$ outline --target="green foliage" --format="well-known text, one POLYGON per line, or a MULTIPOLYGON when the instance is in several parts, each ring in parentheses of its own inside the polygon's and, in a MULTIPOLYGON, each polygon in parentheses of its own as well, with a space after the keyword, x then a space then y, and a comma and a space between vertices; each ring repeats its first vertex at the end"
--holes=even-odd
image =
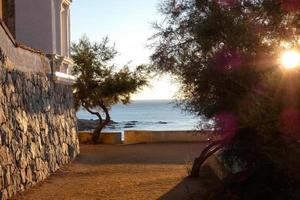
MULTIPOLYGON (((278 68, 277 61, 281 43, 287 40, 292 47, 297 41, 297 37, 292 34, 294 29, 299 27, 300 13, 292 14, 282 9, 277 1, 266 0, 262 1, 245 0, 239 1, 229 1, 234 3, 222 4, 212 0, 190 0, 186 1, 174 0, 165 0, 162 5, 161 10, 165 17, 164 22, 156 25, 158 31, 154 38, 153 48, 155 52, 152 56, 154 70, 171 73, 182 83, 181 97, 186 100, 184 103, 187 110, 212 118, 221 111, 229 111, 238 114, 240 102, 250 95, 257 95, 257 90, 260 90, 268 74, 278 68)), ((224 0, 219 2, 228 2, 224 0)))
POLYGON ((139 66, 135 71, 130 71, 127 66, 118 71, 115 71, 115 66, 110 64, 117 53, 114 48, 108 45, 109 40, 105 37, 101 43, 92 43, 85 37, 80 39, 78 44, 72 44, 72 58, 76 64, 73 70, 73 74, 78 78, 74 85, 75 93, 75 102, 77 109, 80 105, 84 105, 90 108, 94 108, 98 106, 100 101, 109 108, 113 105, 120 102, 125 103, 123 104, 129 103, 131 95, 139 90, 147 84, 146 75, 143 71, 143 66, 139 66))
MULTIPOLYGON (((300 69, 284 70, 280 64, 279 59, 280 55, 287 45, 290 49, 299 49, 300 43, 300 1, 262 0, 164 0, 161 5, 161 12, 165 17, 163 21, 155 25, 157 33, 153 38, 153 43, 152 68, 156 71, 173 74, 181 83, 181 88, 179 96, 183 99, 182 106, 186 110, 208 118, 215 118, 218 123, 218 114, 229 113, 234 116, 237 123, 233 128, 238 129, 226 145, 223 155, 229 164, 240 160, 252 169, 269 169, 258 163, 271 163, 274 168, 274 173, 268 173, 270 180, 277 174, 284 180, 291 180, 291 176, 282 175, 294 171, 294 177, 299 183, 300 177, 293 168, 299 167, 299 162, 297 158, 299 150, 300 116, 300 69)), ((253 170, 253 178, 257 175, 260 170, 253 170)), ((251 184, 255 184, 254 180, 251 184)))
POLYGON ((100 121, 99 130, 95 129, 98 131, 102 129, 111 120, 108 112, 112 105, 119 103, 126 104, 130 102, 131 95, 138 91, 147 84, 147 74, 145 70, 145 66, 140 66, 131 71, 127 65, 120 70, 116 70, 116 67, 111 63, 117 54, 117 53, 114 47, 109 45, 109 41, 108 38, 104 38, 102 42, 98 43, 91 43, 87 37, 82 37, 78 43, 73 43, 71 50, 71 56, 75 63, 73 74, 77 78, 74 87, 75 106, 78 110, 82 106, 91 113, 97 115, 100 121), (105 122, 102 118, 103 113, 105 116, 105 122))

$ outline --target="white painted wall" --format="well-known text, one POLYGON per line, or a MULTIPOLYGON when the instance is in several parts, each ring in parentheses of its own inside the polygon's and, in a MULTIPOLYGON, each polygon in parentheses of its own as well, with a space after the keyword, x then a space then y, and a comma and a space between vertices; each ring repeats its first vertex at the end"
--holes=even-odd
MULTIPOLYGON (((61 14, 62 2, 66 1, 68 0, 15 0, 16 18, 16 40, 24 44, 34 48, 42 51, 47 54, 52 54, 63 55, 69 58, 69 53, 62 53, 62 46, 66 46, 69 48, 70 44, 70 40, 68 39, 65 42, 68 44, 62 44, 62 33, 61 14)), ((67 36, 70 37, 70 32, 68 31, 67 36)), ((70 26, 67 23, 66 26, 70 26)), ((66 30, 69 30, 67 27, 66 30)))
POLYGON ((51 2, 53 0, 15 0, 16 18, 16 40, 24 44, 47 53, 51 54, 55 52, 52 42, 53 37, 52 32, 53 32, 52 21, 53 15, 52 17, 51 2))
POLYGON ((52 0, 53 10, 52 9, 53 15, 53 20, 52 18, 53 28, 53 41, 55 49, 55 54, 61 55, 61 8, 62 0, 52 0))

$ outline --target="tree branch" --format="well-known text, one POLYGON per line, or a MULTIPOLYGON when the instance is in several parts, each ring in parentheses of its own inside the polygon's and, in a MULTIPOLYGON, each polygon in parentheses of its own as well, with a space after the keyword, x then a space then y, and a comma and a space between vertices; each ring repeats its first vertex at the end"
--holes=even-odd
POLYGON ((210 144, 202 151, 200 156, 195 159, 193 165, 192 170, 190 176, 191 177, 197 177, 199 176, 199 172, 202 165, 209 157, 222 148, 226 144, 227 140, 227 137, 226 139, 220 140, 213 142, 210 144))
POLYGON ((109 112, 107 108, 102 101, 99 101, 99 105, 104 112, 105 114, 105 125, 107 125, 110 121, 111 120, 109 112))
POLYGON ((101 124, 103 120, 100 114, 100 113, 93 111, 89 108, 86 106, 84 105, 86 104, 82 104, 83 107, 90 113, 97 116, 100 121, 101 124))

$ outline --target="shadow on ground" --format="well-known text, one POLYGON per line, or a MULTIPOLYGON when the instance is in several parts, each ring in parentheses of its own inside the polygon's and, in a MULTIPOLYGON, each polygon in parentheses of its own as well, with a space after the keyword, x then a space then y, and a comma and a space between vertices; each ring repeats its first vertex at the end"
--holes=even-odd
POLYGON ((205 147, 206 143, 162 143, 158 144, 120 145, 81 145, 81 155, 71 164, 63 168, 43 182, 37 185, 23 193, 19 194, 15 199, 28 200, 36 199, 43 200, 102 200, 111 199, 118 200, 163 199, 169 200, 202 199, 207 189, 215 180, 211 178, 210 172, 205 171, 199 179, 193 179, 185 178, 191 162, 201 151, 205 147))
POLYGON ((221 184, 219 180, 208 167, 203 167, 199 178, 185 178, 178 184, 173 188, 165 194, 160 197, 159 200, 207 200, 211 194, 211 192, 221 184))

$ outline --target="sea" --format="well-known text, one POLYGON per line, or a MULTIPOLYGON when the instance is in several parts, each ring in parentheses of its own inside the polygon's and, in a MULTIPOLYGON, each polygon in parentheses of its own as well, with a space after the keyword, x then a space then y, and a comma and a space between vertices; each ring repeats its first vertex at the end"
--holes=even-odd
MULTIPOLYGON (((132 101, 129 105, 117 104, 112 107, 110 111, 111 118, 114 123, 107 127, 105 131, 114 131, 135 130, 189 130, 206 129, 211 123, 203 118, 186 112, 182 111, 180 107, 176 106, 175 102, 171 100, 139 100, 135 101, 132 101)), ((82 109, 77 113, 77 119, 97 119, 97 117, 82 109)))

